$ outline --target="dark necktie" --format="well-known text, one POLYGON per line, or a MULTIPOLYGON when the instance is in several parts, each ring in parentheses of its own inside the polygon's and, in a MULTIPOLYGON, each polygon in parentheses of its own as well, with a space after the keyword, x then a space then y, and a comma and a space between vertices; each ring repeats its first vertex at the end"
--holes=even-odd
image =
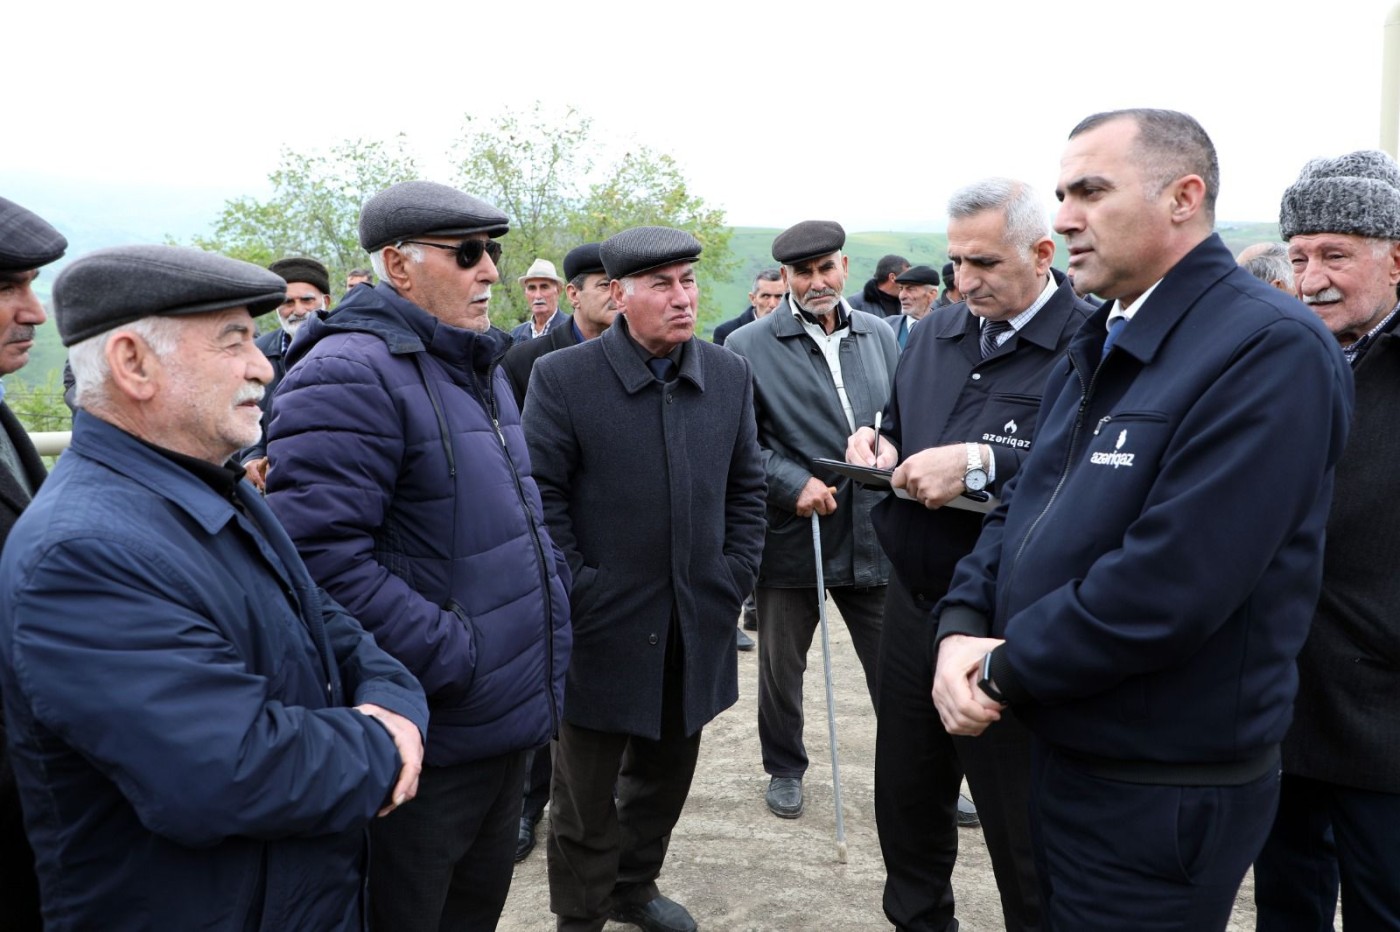
POLYGON ((984 359, 993 353, 999 346, 999 336, 1013 328, 1009 321, 988 321, 982 325, 980 340, 981 355, 984 359))
POLYGON ((1106 358, 1121 333, 1124 326, 1127 322, 1127 318, 1121 316, 1114 319, 1109 325, 1108 332, 1103 344, 1101 356, 1101 360, 1106 358))
POLYGON ((670 382, 675 378, 676 368, 675 363, 667 357, 654 357, 647 360, 648 367, 656 378, 662 382, 670 382))

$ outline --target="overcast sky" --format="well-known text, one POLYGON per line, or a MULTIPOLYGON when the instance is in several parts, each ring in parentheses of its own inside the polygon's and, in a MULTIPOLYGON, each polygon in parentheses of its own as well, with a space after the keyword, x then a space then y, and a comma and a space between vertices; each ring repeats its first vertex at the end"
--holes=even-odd
POLYGON ((732 224, 783 226, 810 216, 840 220, 851 230, 941 228, 946 197, 956 187, 990 174, 1009 174, 1039 187, 1050 205, 1063 140, 1074 123, 1091 112, 1128 106, 1179 108, 1196 116, 1215 140, 1222 164, 1221 220, 1274 220, 1280 194, 1308 158, 1378 145, 1382 32, 1390 0, 1087 2, 1000 0, 961 3, 716 0, 694 4, 643 2, 321 2, 154 3, 91 5, 10 3, 3 15, 10 126, 0 135, 0 194, 20 177, 59 189, 82 181, 262 193, 283 145, 302 150, 353 137, 385 138, 406 132, 429 176, 449 180, 442 154, 467 113, 487 119, 503 105, 579 109, 619 148, 640 143, 677 157, 695 192, 725 209, 732 224))

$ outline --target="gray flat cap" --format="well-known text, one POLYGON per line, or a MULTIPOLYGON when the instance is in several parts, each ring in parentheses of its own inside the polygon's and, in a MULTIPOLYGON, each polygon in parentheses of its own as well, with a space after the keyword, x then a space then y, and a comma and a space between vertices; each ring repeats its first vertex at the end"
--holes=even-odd
POLYGON ((844 248, 845 232, 840 224, 833 221, 810 220, 797 223, 774 238, 772 246, 772 257, 779 263, 787 265, 830 254, 844 248))
POLYGON ((1313 159, 1304 166, 1298 179, 1284 193, 1280 209, 1280 228, 1283 239, 1314 233, 1342 233, 1400 241, 1400 166, 1386 153, 1376 150, 1361 150, 1331 159, 1313 159))
POLYGON ((62 257, 68 246, 66 238, 42 218, 10 200, 0 197, 0 271, 25 271, 38 268, 53 262, 62 257))
POLYGON ((329 273, 325 266, 317 260, 307 257, 289 257, 268 265, 268 269, 288 283, 299 282, 312 285, 324 294, 330 294, 329 273))
POLYGON ((570 281, 582 274, 604 272, 604 266, 600 256, 600 243, 587 243, 571 249, 565 257, 563 263, 565 280, 570 281))
POLYGON ((493 238, 509 232, 508 216, 484 201, 445 185, 424 181, 410 181, 396 184, 373 196, 363 206, 359 221, 359 243, 369 253, 404 239, 420 236, 453 236, 483 233, 493 238))
POLYGON ((919 284, 935 286, 940 284, 939 272, 926 265, 920 265, 911 267, 895 278, 897 284, 919 284))
POLYGON ((274 309, 285 299, 286 283, 280 276, 253 264, 196 249, 162 245, 139 245, 100 249, 74 260, 55 280, 53 290, 56 322, 64 347, 144 317, 188 315, 246 306, 254 316, 274 309))
POLYGON ((644 226, 628 229, 611 237, 600 245, 599 250, 605 273, 612 279, 619 279, 672 264, 699 260, 703 247, 693 236, 680 230, 664 227, 644 226))

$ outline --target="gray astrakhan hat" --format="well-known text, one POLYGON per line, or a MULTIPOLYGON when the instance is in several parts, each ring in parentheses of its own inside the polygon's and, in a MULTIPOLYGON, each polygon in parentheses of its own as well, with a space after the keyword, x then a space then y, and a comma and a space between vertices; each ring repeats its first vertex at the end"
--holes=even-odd
POLYGON ((897 284, 918 284, 929 285, 937 287, 940 283, 940 277, 939 272, 926 265, 920 265, 911 267, 895 278, 897 284))
POLYGON ((565 257, 563 263, 565 280, 570 281, 582 274, 605 272, 600 253, 600 243, 586 243, 572 249, 565 257))
POLYGON ((409 181, 396 184, 375 195, 364 204, 359 221, 359 244, 370 253, 399 241, 418 236, 453 236, 483 233, 493 238, 508 233, 509 223, 506 214, 482 200, 445 185, 424 181, 409 181))
POLYGON ((1304 166, 1298 178, 1284 193, 1280 208, 1280 230, 1284 241, 1299 235, 1318 233, 1340 233, 1400 241, 1400 166, 1386 153, 1376 150, 1361 150, 1337 157, 1313 159, 1304 166))
POLYGON ((38 268, 51 263, 62 257, 68 246, 67 239, 46 221, 27 209, 0 196, 0 271, 24 271, 38 268))
POLYGON ((800 222, 781 233, 773 240, 772 255, 775 261, 787 265, 830 254, 844 248, 845 231, 839 223, 833 221, 809 220, 800 222))
POLYGON ((162 245, 138 245, 100 249, 74 260, 55 280, 53 290, 56 324, 65 347, 121 325, 149 316, 180 316, 246 306, 254 316, 275 309, 284 299, 287 285, 281 277, 256 265, 192 248, 162 245))
POLYGON ((605 273, 612 279, 619 279, 672 264, 699 260, 703 247, 694 237, 683 231, 665 227, 644 226, 628 229, 611 237, 600 245, 599 250, 605 273))

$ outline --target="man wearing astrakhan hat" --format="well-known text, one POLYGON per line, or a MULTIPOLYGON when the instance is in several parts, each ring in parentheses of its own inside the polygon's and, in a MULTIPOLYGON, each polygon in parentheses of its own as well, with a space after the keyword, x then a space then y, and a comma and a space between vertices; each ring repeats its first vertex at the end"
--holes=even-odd
POLYGON ((258 399, 272 370, 254 341, 254 316, 281 303, 285 283, 264 268, 196 250, 170 246, 132 246, 96 251, 70 264, 53 285, 57 327, 71 358, 79 402, 71 445, 13 530, 0 564, 0 668, 15 770, 36 857, 46 929, 362 929, 366 826, 380 814, 413 798, 428 715, 418 682, 313 582, 291 541, 230 456, 258 436, 258 399))
MULTIPOLYGON (((60 259, 68 246, 66 239, 43 219, 8 199, 0 198, 0 379, 27 365, 36 327, 47 321, 44 309, 32 286, 40 268, 60 259)), ((18 793, 5 747, 3 707, 0 707, 0 871, 6 879, 0 898, 0 913, 14 932, 41 930, 37 881, 34 876, 33 855, 25 835, 18 793)), ((47 473, 23 426, 4 402, 4 384, 0 380, 0 548, 21 512, 27 507, 47 473)))
POLYGON ((526 752, 546 745, 558 727, 569 648, 568 571, 545 526, 516 407, 505 377, 493 364, 509 347, 508 335, 489 326, 488 306, 507 217, 491 205, 445 185, 415 180, 390 186, 364 204, 359 223, 360 243, 371 256, 379 285, 355 288, 328 318, 310 320, 292 344, 269 431, 268 501, 305 557, 314 577, 421 680, 432 710, 422 785, 415 803, 374 824, 370 881, 374 927, 394 932, 495 927, 511 883, 526 752))
POLYGON ((625 230, 601 244, 601 256, 620 315, 602 337, 539 359, 526 394, 525 429, 550 528, 565 553, 575 581, 572 592, 574 644, 555 759, 548 852, 551 907, 561 931, 601 930, 608 918, 670 932, 697 928, 686 908, 659 893, 656 881, 694 774, 702 727, 737 699, 736 618, 756 575, 763 536, 763 480, 748 364, 725 349, 694 338, 697 309, 696 265, 702 246, 688 233, 658 226, 625 230))
POLYGON ((889 565, 871 524, 871 510, 886 494, 852 484, 814 463, 815 458, 843 458, 849 436, 861 426, 871 426, 889 398, 899 353, 893 332, 877 315, 853 309, 841 296, 847 277, 844 228, 832 221, 802 221, 776 236, 771 253, 780 264, 788 294, 773 313, 733 333, 724 347, 744 356, 753 365, 760 445, 766 452, 768 527, 756 596, 762 627, 759 648, 758 723, 763 766, 771 779, 764 801, 779 818, 798 818, 803 810, 802 780, 809 761, 803 741, 803 674, 819 615, 811 514, 820 515, 824 583, 849 629, 872 699, 889 565))
POLYGON ((1400 547, 1400 437, 1394 422, 1400 399, 1400 316, 1396 290, 1400 280, 1400 167, 1388 154, 1372 150, 1309 161, 1281 199, 1280 231, 1288 246, 1296 292, 1337 339, 1354 377, 1356 406, 1347 447, 1337 467, 1334 494, 1326 528, 1321 594, 1307 639, 1297 662, 1298 691, 1291 726, 1283 743, 1280 800, 1272 830, 1254 866, 1259 931, 1332 928, 1339 888, 1346 931, 1400 928, 1400 594, 1400 577, 1394 570, 1400 547))
POLYGON ((559 297, 567 282, 559 277, 552 262, 538 257, 518 280, 525 294, 527 307, 531 317, 511 330, 512 340, 518 344, 540 337, 567 323, 569 317, 559 309, 559 297))

